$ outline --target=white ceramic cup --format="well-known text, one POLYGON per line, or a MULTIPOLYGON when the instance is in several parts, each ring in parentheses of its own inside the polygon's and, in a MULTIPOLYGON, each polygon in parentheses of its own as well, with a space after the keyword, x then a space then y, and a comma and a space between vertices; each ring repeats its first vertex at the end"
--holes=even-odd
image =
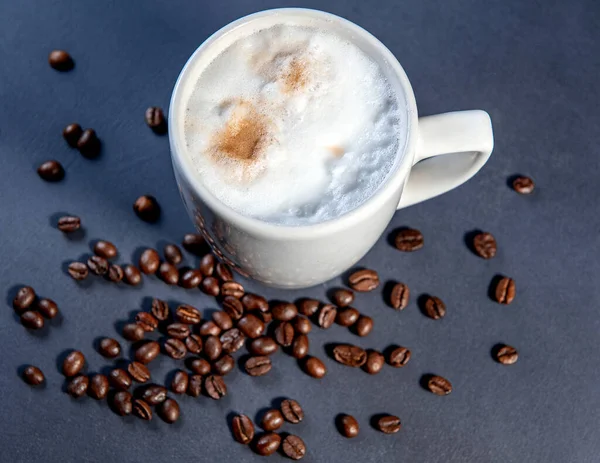
POLYGON ((270 286, 289 288, 301 288, 316 285, 337 276, 355 264, 370 249, 383 233, 396 210, 434 197, 457 187, 474 175, 487 161, 493 149, 493 134, 489 115, 481 110, 463 111, 418 118, 414 93, 404 70, 390 51, 375 37, 354 23, 331 14, 315 10, 290 8, 263 11, 242 18, 227 25, 208 38, 191 56, 181 72, 173 90, 169 112, 169 136, 174 173, 185 205, 196 226, 203 234, 217 255, 241 274, 258 280, 270 286), (352 42, 378 63, 399 98, 404 99, 406 111, 403 115, 407 132, 405 145, 399 147, 395 167, 376 193, 356 209, 333 220, 307 226, 280 226, 242 215, 223 204, 207 190, 195 173, 186 150, 183 119, 187 100, 196 82, 189 77, 208 65, 214 57, 232 43, 256 30, 283 23, 324 28, 352 42))

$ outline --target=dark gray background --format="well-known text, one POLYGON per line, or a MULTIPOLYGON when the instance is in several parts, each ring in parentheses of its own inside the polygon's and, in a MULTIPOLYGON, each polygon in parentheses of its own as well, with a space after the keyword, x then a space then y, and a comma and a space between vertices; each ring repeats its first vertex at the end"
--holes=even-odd
MULTIPOLYGON (((305 461, 593 462, 600 454, 599 270, 599 150, 600 4, 595 0, 419 0, 368 2, 363 0, 315 2, 142 0, 94 1, 7 0, 0 2, 0 226, 2 230, 0 280, 7 301, 0 313, 0 461, 207 461, 210 453, 219 461, 259 461, 259 457, 232 441, 226 418, 232 411, 254 416, 279 397, 295 397, 306 409, 306 421, 284 429, 302 436, 309 448, 305 461), (134 289, 100 281, 78 285, 64 273, 64 263, 89 252, 92 239, 105 238, 119 245, 121 262, 131 262, 137 247, 178 240, 191 228, 173 180, 167 138, 155 136, 144 124, 143 112, 150 104, 167 108, 172 87, 185 60, 210 33, 240 16, 266 8, 295 5, 325 9, 356 22, 380 38, 399 59, 413 83, 421 115, 478 107, 491 113, 497 145, 488 164, 473 180, 448 194, 397 213, 388 230, 407 225, 423 230, 426 246, 414 254, 399 254, 383 238, 360 264, 377 269, 384 280, 406 281, 413 295, 410 306, 400 314, 385 306, 379 292, 358 296, 355 306, 376 319, 372 336, 360 339, 338 326, 311 335, 311 353, 326 359, 323 344, 342 340, 381 350, 394 342, 413 349, 410 365, 400 370, 387 367, 375 378, 325 359, 330 372, 321 382, 302 374, 292 358, 279 353, 270 376, 252 379, 239 370, 227 377, 230 393, 224 400, 181 398, 182 418, 176 425, 119 418, 105 404, 89 399, 74 401, 61 391, 62 379, 56 367, 57 356, 67 348, 80 348, 87 356, 89 373, 109 365, 94 349, 94 338, 107 335, 122 339, 114 327, 153 295, 214 310, 215 302, 196 291, 169 288, 152 277, 134 289), (19 324, 10 307, 15 285, 26 283, 59 303, 64 318, 39 335, 27 331, 19 324), (62 127, 74 121, 96 129, 105 145, 101 158, 91 162, 67 147, 61 136, 62 127), (475 228, 493 232, 499 244, 498 256, 489 262, 478 258, 465 246, 464 235, 475 228), (161 223, 151 226, 138 220, 130 209, 135 197, 146 192, 157 196, 164 210, 161 223), (488 285, 496 274, 510 275, 517 281, 517 296, 512 306, 500 306, 488 298, 488 285), (448 306, 447 317, 436 322, 422 316, 415 301, 423 292, 440 296, 448 306), (81 215, 86 236, 70 241, 54 227, 58 212, 81 215), (68 172, 64 181, 54 185, 39 180, 34 168, 51 157, 61 160, 68 172), (368 425, 371 415, 384 412, 400 415, 404 427, 398 435, 385 436, 368 425), (455 388, 451 395, 438 398, 420 387, 419 379, 428 372, 448 377, 455 388), (337 433, 333 420, 340 411, 355 415, 362 425, 360 437, 349 442, 337 433), (17 368, 31 362, 46 372, 48 387, 39 391, 22 384, 17 368), (47 53, 56 47, 71 51, 77 67, 70 73, 57 73, 47 65, 47 53), (519 363, 507 368, 493 361, 489 352, 498 341, 514 345, 520 352, 519 363), (516 173, 531 174, 537 186, 533 196, 519 196, 507 186, 507 178, 516 173)), ((304 292, 275 291, 248 282, 247 287, 271 297, 293 299, 305 294, 324 299, 326 290, 342 283, 338 280, 304 292)), ((181 364, 164 357, 151 366, 155 381, 163 381, 166 374, 181 364)))

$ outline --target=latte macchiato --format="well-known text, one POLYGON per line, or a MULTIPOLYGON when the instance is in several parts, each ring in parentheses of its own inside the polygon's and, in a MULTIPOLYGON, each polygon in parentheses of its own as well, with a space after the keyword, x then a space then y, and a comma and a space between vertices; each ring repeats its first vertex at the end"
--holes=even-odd
POLYGON ((207 65, 189 77, 195 83, 185 104, 184 131, 187 155, 203 185, 220 201, 243 215, 278 224, 300 226, 332 220, 356 208, 374 194, 393 169, 404 144, 407 130, 400 114, 407 110, 394 93, 380 67, 356 45, 326 30, 303 25, 284 23, 249 32, 222 48, 207 65))

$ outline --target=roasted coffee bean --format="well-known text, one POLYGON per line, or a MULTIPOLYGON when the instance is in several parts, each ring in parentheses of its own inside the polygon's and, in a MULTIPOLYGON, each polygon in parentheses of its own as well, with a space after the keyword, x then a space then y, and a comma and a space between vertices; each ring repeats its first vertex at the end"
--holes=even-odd
POLYGON ((513 347, 507 345, 503 345, 497 350, 496 354, 496 358, 499 363, 506 365, 510 365, 515 363, 518 359, 518 354, 517 350, 513 347))
POLYGON ((178 420, 180 415, 180 409, 178 403, 174 399, 168 398, 157 408, 158 415, 160 416, 162 420, 169 424, 171 424, 178 420))
POLYGON ((531 178, 524 176, 518 176, 513 180, 512 185, 514 190, 520 194, 528 194, 532 193, 535 187, 534 182, 531 178))
POLYGON ((319 359, 315 357, 310 357, 309 355, 304 363, 304 369, 307 374, 314 378, 320 379, 325 376, 327 370, 323 362, 319 359))
POLYGON ((267 336, 263 336, 253 340, 249 346, 249 350, 252 354, 260 356, 270 355, 274 353, 278 350, 279 346, 271 337, 267 336))
POLYGON ((331 304, 326 304, 321 307, 318 315, 317 322, 320 327, 324 329, 331 327, 335 320, 337 315, 337 310, 335 306, 331 304))
POLYGON ((228 296, 223 299, 222 305, 223 309, 233 320, 237 320, 241 319, 244 313, 244 309, 242 303, 238 299, 228 296))
POLYGON ((54 160, 50 160, 43 163, 38 167, 37 172, 40 177, 44 180, 50 182, 57 182, 63 179, 65 175, 65 172, 63 167, 58 161, 54 160))
POLYGON ((359 425, 357 420, 353 416, 349 415, 342 415, 339 420, 339 427, 340 431, 343 436, 348 438, 352 438, 356 437, 359 433, 359 425))
POLYGON ((371 317, 364 315, 360 315, 354 326, 357 335, 363 337, 369 335, 373 328, 373 320, 371 317))
POLYGON ((320 301, 313 299, 303 299, 298 303, 299 312, 304 315, 308 317, 314 315, 317 311, 320 305, 320 301))
POLYGON ((74 216, 64 216, 58 219, 58 224, 57 226, 59 230, 65 233, 71 233, 79 229, 81 225, 81 218, 74 216))
POLYGON ((291 355, 295 358, 299 359, 303 358, 308 354, 309 348, 309 341, 308 337, 304 334, 300 334, 296 336, 292 344, 291 351, 291 355))
POLYGON ((419 230, 413 229, 404 229, 399 231, 396 235, 394 240, 395 246, 398 250, 406 252, 410 252, 415 251, 422 248, 424 244, 424 239, 422 234, 419 230))
POLYGON ((96 255, 92 255, 87 261, 87 265, 89 270, 96 275, 101 276, 107 274, 109 265, 108 261, 104 258, 96 255))
POLYGON ((374 350, 370 350, 367 354, 367 360, 363 366, 363 370, 372 375, 379 373, 383 367, 385 362, 384 357, 380 352, 374 350))
POLYGON ((136 323, 142 327, 145 332, 152 332, 156 330, 158 326, 158 321, 151 313, 145 312, 138 312, 135 317, 136 323))
POLYGON ((228 353, 234 353, 243 347, 246 337, 239 328, 233 328, 228 330, 221 334, 220 340, 222 345, 223 350, 228 353))
POLYGON ((407 307, 409 302, 410 292, 409 287, 405 284, 401 282, 397 282, 393 287, 390 294, 390 304, 394 309, 398 310, 402 310, 407 307))
POLYGON ((192 254, 199 256, 202 256, 204 252, 206 252, 207 247, 204 238, 199 234, 186 234, 182 240, 182 244, 183 248, 192 254))
POLYGON ((143 273, 148 275, 155 274, 159 267, 160 263, 160 258, 158 253, 155 249, 147 248, 141 255, 139 261, 139 267, 143 273))
POLYGON ((116 264, 110 264, 107 276, 108 280, 117 283, 123 280, 124 276, 124 272, 121 266, 116 264))
POLYGON ((335 360, 344 365, 352 367, 359 367, 365 364, 367 360, 367 354, 365 350, 360 347, 352 345, 342 344, 336 346, 333 350, 333 355, 335 360))
POLYGON ((68 272, 71 277, 76 280, 79 281, 86 279, 88 275, 88 270, 87 266, 83 263, 79 262, 71 262, 68 267, 68 272))
POLYGON ((147 366, 137 361, 133 361, 128 365, 127 369, 129 374, 136 382, 141 383, 145 383, 149 381, 151 377, 151 374, 147 366))
POLYGON ((69 377, 75 376, 81 372, 85 365, 85 358, 83 354, 79 351, 76 350, 69 353, 63 361, 62 366, 62 372, 64 376, 69 377))
POLYGON ((217 279, 213 277, 205 277, 200 284, 200 288, 205 294, 210 295, 215 297, 219 295, 220 292, 219 283, 217 279))
POLYGON ((144 221, 150 223, 154 223, 158 221, 160 217, 161 213, 161 208, 157 200, 154 196, 150 195, 144 195, 137 198, 133 206, 134 211, 139 218, 144 221))
POLYGON ((180 359, 184 358, 187 353, 187 349, 184 342, 179 339, 173 338, 168 338, 164 343, 164 349, 166 354, 170 357, 174 359, 180 359))
POLYGON ((277 434, 272 432, 268 432, 261 435, 256 442, 254 447, 256 453, 262 456, 267 456, 271 455, 276 452, 279 447, 281 443, 281 437, 277 434))
POLYGON ((255 311, 256 315, 262 320, 265 325, 270 323, 273 320, 271 312, 265 312, 255 311))
POLYGON ((121 416, 125 416, 131 414, 133 409, 132 400, 132 395, 127 391, 118 391, 113 397, 112 401, 114 410, 121 416))
POLYGON ((121 347, 118 341, 112 338, 102 338, 99 343, 98 350, 101 355, 107 358, 114 358, 120 355, 121 351, 121 347))
POLYGON ((97 400, 102 400, 107 396, 109 389, 109 382, 106 376, 99 374, 95 374, 91 379, 89 383, 89 387, 88 392, 91 397, 97 400))
POLYGON ((62 50, 54 50, 50 52, 48 57, 48 61, 51 67, 54 69, 62 72, 71 70, 74 66, 74 62, 71 56, 66 51, 62 50))
POLYGON ((203 343, 201 337, 196 334, 191 334, 185 338, 184 342, 187 349, 190 353, 194 354, 198 354, 202 351, 203 347, 203 343))
POLYGON ((77 148, 77 143, 83 132, 82 127, 77 123, 73 123, 68 125, 64 128, 62 133, 63 137, 72 148, 77 148))
POLYGON ((226 385, 221 376, 217 375, 210 375, 205 379, 204 386, 206 392, 209 397, 215 400, 217 400, 223 397, 227 394, 227 389, 226 385))
POLYGON ((159 404, 163 402, 167 399, 167 389, 162 386, 153 384, 146 386, 143 390, 142 397, 149 405, 154 406, 159 404))
POLYGON ((182 370, 177 370, 175 373, 171 382, 171 391, 177 394, 181 394, 185 393, 188 387, 189 377, 188 373, 182 370))
POLYGON ((81 155, 89 159, 96 158, 100 154, 101 148, 101 143, 96 133, 93 129, 85 129, 82 133, 77 142, 77 148, 81 155))
POLYGON ((280 408, 283 416, 285 420, 293 424, 297 424, 303 420, 304 416, 303 410, 298 402, 292 399, 286 399, 281 402, 280 408))
POLYGON ((261 420, 260 426, 266 431, 274 431, 280 428, 284 423, 284 419, 282 414, 279 410, 275 409, 270 409, 265 412, 261 420))
POLYGON ((226 312, 222 311, 217 311, 212 314, 212 318, 216 325, 223 330, 230 330, 233 326, 233 322, 230 316, 226 312))
POLYGON ((252 314, 247 314, 237 321, 237 325, 240 331, 247 337, 251 339, 257 338, 263 334, 264 330, 264 323, 257 317, 252 314))
POLYGON ((401 428, 401 422, 399 418, 395 416, 391 415, 387 415, 379 418, 376 423, 376 428, 380 431, 387 434, 392 434, 398 432, 401 428))
POLYGON ((139 324, 135 323, 129 323, 124 326, 122 333, 123 337, 130 341, 139 341, 143 339, 145 335, 145 331, 139 324))
POLYGON ((347 327, 352 326, 358 319, 360 315, 359 311, 356 308, 348 307, 337 311, 336 321, 339 325, 347 327))
POLYGON ((37 367, 29 365, 22 371, 22 377, 24 381, 28 384, 32 386, 36 386, 42 384, 45 379, 43 372, 37 367))
POLYGON ((309 334, 312 329, 312 324, 309 319, 302 316, 298 316, 294 319, 293 324, 293 326, 296 333, 305 334, 309 334))
POLYGON ((440 396, 448 395, 452 391, 452 387, 450 382, 446 379, 440 376, 433 376, 429 378, 427 385, 429 390, 433 393, 440 396))
POLYGON ((149 404, 145 401, 141 399, 134 399, 132 405, 132 413, 139 418, 149 422, 152 418, 152 411, 149 404))
POLYGON ((45 323, 43 316, 38 312, 29 310, 24 312, 20 316, 20 320, 22 325, 27 328, 33 330, 37 330, 43 328, 45 323))
POLYGON ((183 258, 182 253, 178 246, 174 244, 168 244, 164 245, 163 254, 166 260, 170 263, 174 265, 179 265, 182 261, 183 258))
POLYGON ((222 296, 230 296, 235 298, 240 299, 244 296, 244 290, 243 286, 239 283, 232 281, 226 281, 221 285, 220 292, 222 296))
POLYGON ((126 390, 130 388, 132 383, 132 380, 128 373, 125 370, 118 368, 111 370, 111 371, 108 377, 110 383, 113 388, 120 390, 126 390))
POLYGON ((367 292, 372 291, 378 287, 380 283, 379 277, 376 271, 366 269, 356 271, 349 276, 349 286, 354 290, 360 292, 367 292))
POLYGON ((168 285, 177 285, 179 282, 179 272, 177 268, 172 264, 168 262, 162 262, 159 267, 158 272, 159 277, 168 285))
POLYGON ((188 325, 180 323, 174 323, 167 326, 166 331, 170 337, 182 340, 186 339, 190 334, 190 329, 188 325))
POLYGON ((161 134, 166 131, 167 126, 164 114, 161 108, 157 107, 149 107, 145 113, 145 120, 148 126, 156 133, 161 134))
POLYGON ((147 341, 137 348, 134 356, 136 361, 144 364, 148 364, 156 358, 160 352, 160 345, 155 341, 147 341))
POLYGON ((204 341, 204 352, 206 356, 209 360, 213 361, 217 359, 221 356, 222 350, 222 344, 219 338, 215 336, 208 336, 204 341))
POLYGON ((350 290, 344 289, 338 289, 333 292, 332 298, 333 302, 339 307, 345 307, 350 306, 353 302, 355 298, 354 292, 350 290))
POLYGON ((257 310, 261 312, 265 312, 269 311, 269 305, 267 301, 264 297, 254 294, 250 293, 246 293, 242 298, 242 303, 245 309, 249 311, 257 310))
POLYGON ((280 322, 275 329, 274 333, 276 342, 280 345, 285 347, 289 347, 292 343, 295 335, 294 329, 291 323, 287 322, 280 322))
POLYGON ((195 373, 202 376, 209 374, 211 370, 211 366, 208 361, 202 358, 193 358, 189 363, 189 368, 195 373))
POLYGON ((201 395, 203 386, 204 378, 200 375, 192 375, 189 380, 188 388, 187 390, 187 394, 192 397, 198 397, 201 395))
POLYGON ((226 354, 218 360, 213 363, 212 368, 215 373, 219 375, 224 376, 228 374, 228 373, 232 371, 235 365, 235 361, 231 355, 226 354))
POLYGON ((293 460, 300 460, 305 456, 306 452, 306 447, 304 442, 300 437, 291 434, 286 436, 282 443, 283 453, 289 458, 293 460))
POLYGON ((495 291, 495 295, 496 301, 500 303, 505 305, 509 304, 514 300, 516 291, 515 281, 513 279, 506 277, 502 277, 498 282, 495 291))
POLYGON ((250 357, 245 363, 245 369, 247 373, 251 376, 261 376, 267 374, 271 370, 272 366, 271 359, 267 356, 258 356, 254 357, 250 357))
POLYGON ((177 307, 176 312, 176 317, 181 323, 188 324, 199 324, 202 320, 200 312, 194 307, 190 305, 184 304, 177 307))
POLYGON ((112 243, 108 241, 100 240, 94 246, 93 250, 95 254, 106 259, 111 259, 116 257, 118 253, 116 246, 112 243))
POLYGON ((235 440, 240 443, 246 445, 250 443, 254 437, 255 431, 254 426, 250 418, 245 415, 238 415, 233 418, 232 423, 232 432, 235 440))
POLYGON ((188 289, 197 288, 201 284, 202 280, 202 275, 200 271, 195 269, 190 269, 183 272, 180 278, 179 282, 181 287, 188 289))
POLYGON ((397 347, 390 352, 388 358, 388 364, 392 366, 397 368, 405 366, 411 358, 411 351, 404 347, 397 347))
POLYGON ((496 254, 497 250, 497 244, 495 239, 491 233, 481 232, 476 235, 473 239, 473 247, 476 253, 481 257, 485 259, 489 259, 493 258, 496 254))
POLYGON ((137 267, 133 265, 129 264, 124 267, 124 278, 126 283, 133 286, 136 286, 141 283, 141 273, 137 267))
POLYGON ((153 298, 151 305, 151 312, 153 317, 158 321, 166 321, 169 316, 169 308, 167 302, 157 298, 153 298))
POLYGON ((295 304, 287 302, 279 302, 274 305, 271 310, 272 315, 275 320, 284 321, 290 321, 296 317, 298 313, 298 310, 295 304))
POLYGON ((16 295, 13 300, 13 309, 19 313, 24 311, 31 307, 34 302, 36 298, 36 294, 33 288, 29 286, 23 286, 18 290, 16 295))
POLYGON ((78 375, 69 380, 67 387, 67 391, 70 396, 74 398, 80 398, 85 395, 88 389, 89 383, 89 378, 84 375, 78 375))
POLYGON ((221 262, 218 262, 215 267, 215 275, 223 282, 231 281, 233 280, 233 276, 232 272, 229 267, 225 264, 221 262))
POLYGON ((222 330, 221 329, 218 325, 211 320, 208 320, 203 323, 200 326, 198 331, 201 336, 218 336, 220 335, 222 330))
POLYGON ((446 313, 446 309, 445 305, 442 300, 437 297, 433 296, 428 296, 425 302, 424 308, 427 316, 435 320, 437 320, 444 317, 446 313))
POLYGON ((203 276, 207 277, 212 276, 215 268, 216 260, 212 253, 208 253, 201 258, 199 266, 199 270, 203 276))

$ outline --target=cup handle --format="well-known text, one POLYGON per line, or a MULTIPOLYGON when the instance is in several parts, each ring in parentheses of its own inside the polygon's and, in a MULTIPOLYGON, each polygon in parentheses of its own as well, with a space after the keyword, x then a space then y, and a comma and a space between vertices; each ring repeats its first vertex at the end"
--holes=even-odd
POLYGON ((412 205, 442 194, 460 185, 477 173, 486 162, 491 154, 494 144, 492 126, 489 114, 481 110, 471 110, 453 112, 419 118, 417 147, 413 165, 400 200, 398 209, 412 205))

